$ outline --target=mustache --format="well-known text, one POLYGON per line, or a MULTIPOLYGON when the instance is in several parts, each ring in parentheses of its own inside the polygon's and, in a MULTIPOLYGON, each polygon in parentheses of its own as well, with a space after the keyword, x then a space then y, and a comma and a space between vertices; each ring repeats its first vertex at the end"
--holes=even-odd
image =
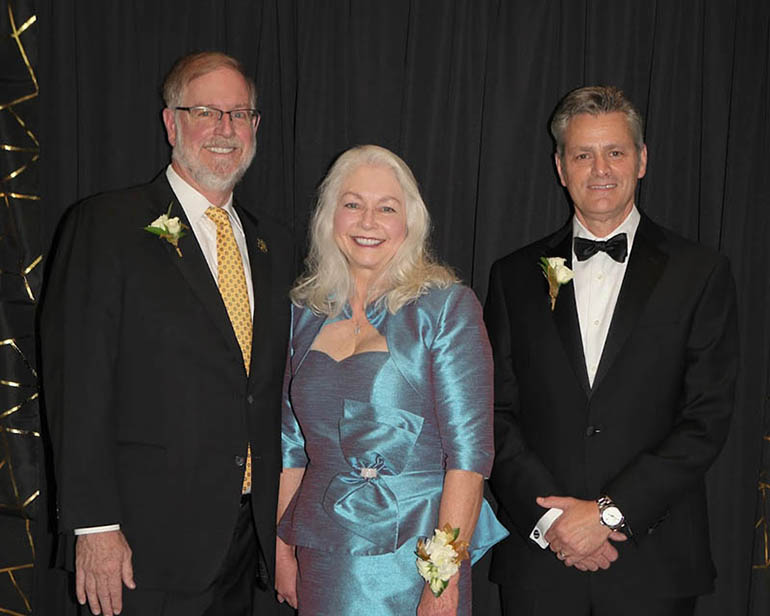
POLYGON ((238 138, 234 137, 230 138, 222 137, 216 137, 206 141, 203 145, 203 147, 229 147, 238 148, 242 147, 242 143, 238 138))

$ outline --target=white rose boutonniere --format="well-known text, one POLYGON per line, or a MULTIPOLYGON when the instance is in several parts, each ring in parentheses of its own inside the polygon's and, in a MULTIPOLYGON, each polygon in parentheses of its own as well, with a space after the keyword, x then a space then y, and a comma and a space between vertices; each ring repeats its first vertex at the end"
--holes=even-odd
POLYGON ((175 249, 181 259, 182 253, 178 245, 179 239, 186 235, 185 230, 190 228, 180 221, 178 217, 169 218, 172 209, 173 201, 169 203, 167 212, 158 217, 143 229, 169 242, 175 249))
POLYGON ((569 282, 573 279, 574 275, 573 271, 565 265, 565 258, 561 257, 541 257, 539 263, 544 275, 548 282, 550 302, 552 312, 555 308, 556 299, 558 295, 560 286, 569 282))
POLYGON ((424 541, 420 539, 415 553, 418 557, 416 563, 419 574, 425 579, 434 595, 439 598, 447 586, 450 578, 457 573, 461 562, 469 557, 467 550, 468 542, 458 540, 460 529, 451 527, 448 523, 441 529, 435 529, 433 537, 424 541))

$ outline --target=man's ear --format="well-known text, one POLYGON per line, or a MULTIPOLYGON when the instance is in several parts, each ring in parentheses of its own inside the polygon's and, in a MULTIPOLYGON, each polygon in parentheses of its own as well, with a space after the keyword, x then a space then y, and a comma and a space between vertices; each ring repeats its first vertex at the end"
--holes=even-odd
POLYGON ((647 149, 645 143, 642 147, 639 158, 639 169, 637 175, 637 179, 643 178, 646 172, 647 160, 647 149))
POLYGON ((162 112, 163 123, 166 129, 168 143, 174 148, 176 144, 176 126, 175 122, 174 111, 168 108, 164 108, 162 112))
POLYGON ((564 177, 562 168, 561 159, 557 151, 554 155, 555 163, 560 180, 562 186, 566 187, 567 185, 564 177))

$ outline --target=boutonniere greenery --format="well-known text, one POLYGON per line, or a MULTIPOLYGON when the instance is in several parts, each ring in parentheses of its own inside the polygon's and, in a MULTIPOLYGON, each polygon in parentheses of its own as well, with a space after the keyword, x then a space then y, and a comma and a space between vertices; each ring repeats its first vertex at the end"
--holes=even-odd
POLYGON ((173 201, 169 203, 167 212, 158 217, 147 226, 144 227, 144 230, 155 235, 171 244, 175 249, 179 257, 182 258, 182 253, 178 245, 179 240, 186 235, 185 230, 190 228, 180 221, 178 217, 170 217, 173 201))
POLYGON ((565 258, 561 257, 540 257, 539 264, 543 273, 548 282, 551 310, 554 310, 560 286, 569 282, 573 279, 574 275, 573 271, 565 265, 565 258))

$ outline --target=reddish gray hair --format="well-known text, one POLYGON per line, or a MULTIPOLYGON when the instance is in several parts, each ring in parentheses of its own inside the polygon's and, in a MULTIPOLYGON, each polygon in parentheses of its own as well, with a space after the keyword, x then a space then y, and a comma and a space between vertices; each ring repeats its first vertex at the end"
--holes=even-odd
POLYGON ((218 51, 204 51, 186 55, 180 58, 175 62, 164 81, 162 89, 163 98, 167 107, 172 109, 180 105, 185 88, 193 80, 220 68, 229 68, 239 73, 245 79, 249 92, 250 103, 252 107, 256 107, 256 87, 254 81, 246 72, 242 64, 233 57, 218 51))

